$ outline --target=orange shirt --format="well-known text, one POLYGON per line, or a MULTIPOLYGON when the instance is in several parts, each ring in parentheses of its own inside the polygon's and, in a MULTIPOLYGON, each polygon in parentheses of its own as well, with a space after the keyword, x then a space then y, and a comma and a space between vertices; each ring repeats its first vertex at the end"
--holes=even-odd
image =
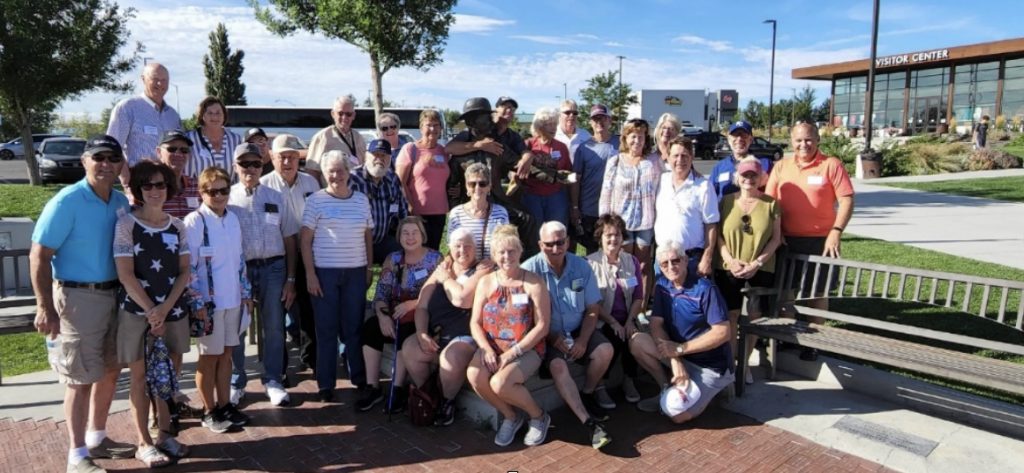
POLYGON ((854 190, 848 174, 839 159, 826 156, 819 151, 811 163, 801 164, 793 157, 778 161, 772 170, 766 188, 766 193, 776 199, 783 209, 782 229, 784 236, 809 237, 826 237, 835 224, 837 202, 839 197, 853 196, 854 190))

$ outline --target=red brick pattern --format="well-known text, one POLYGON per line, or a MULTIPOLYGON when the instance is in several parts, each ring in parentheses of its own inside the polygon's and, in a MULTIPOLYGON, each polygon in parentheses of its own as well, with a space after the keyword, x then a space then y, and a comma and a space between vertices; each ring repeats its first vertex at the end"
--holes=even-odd
MULTIPOLYGON (((523 429, 512 446, 502 449, 493 444, 494 432, 461 419, 448 428, 418 428, 410 424, 406 416, 396 416, 390 423, 380 411, 362 414, 353 411, 354 389, 340 389, 337 403, 326 405, 315 401, 315 383, 306 376, 298 388, 290 389, 293 407, 276 408, 269 405, 257 380, 250 383, 245 410, 254 421, 241 431, 219 435, 202 428, 196 419, 185 420, 179 440, 192 447, 192 457, 162 471, 269 471, 273 472, 340 471, 423 472, 557 472, 561 471, 600 472, 713 472, 717 471, 842 472, 883 471, 882 466, 811 442, 803 438, 714 406, 693 424, 679 427, 658 415, 642 413, 629 406, 619 405, 607 427, 614 440, 602 453, 591 449, 586 431, 565 408, 553 413, 554 422, 545 444, 529 449, 522 446, 523 429)), ((65 469, 67 445, 65 424, 47 420, 17 422, 0 418, 0 473, 61 472, 65 469)), ((112 415, 108 423, 108 433, 118 441, 134 441, 129 411, 112 415)), ((135 460, 101 460, 97 463, 106 469, 142 471, 142 464, 135 460)))

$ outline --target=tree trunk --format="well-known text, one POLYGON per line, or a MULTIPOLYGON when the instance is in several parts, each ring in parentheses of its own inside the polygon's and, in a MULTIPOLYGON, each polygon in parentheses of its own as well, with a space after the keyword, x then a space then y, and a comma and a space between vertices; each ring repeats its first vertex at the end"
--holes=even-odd
POLYGON ((21 132, 21 137, 23 145, 23 151, 25 159, 29 181, 31 185, 42 185, 37 159, 35 155, 34 144, 32 137, 31 122, 28 112, 19 105, 15 105, 16 118, 21 132))
POLYGON ((373 100, 375 115, 375 126, 377 121, 382 113, 383 104, 382 89, 382 75, 376 53, 370 52, 369 56, 370 60, 371 74, 373 89, 373 100))

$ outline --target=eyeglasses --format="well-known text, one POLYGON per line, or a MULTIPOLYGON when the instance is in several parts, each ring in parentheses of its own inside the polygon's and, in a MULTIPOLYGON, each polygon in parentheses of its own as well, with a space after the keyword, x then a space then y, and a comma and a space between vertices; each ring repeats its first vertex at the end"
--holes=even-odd
POLYGON ((261 168, 263 165, 261 161, 248 160, 250 161, 241 161, 236 163, 239 167, 247 169, 252 169, 261 168))
POLYGON ((488 187, 490 182, 486 181, 467 181, 467 187, 472 188, 484 187, 488 187))
POLYGON ((218 195, 223 196, 228 196, 230 193, 230 187, 222 187, 220 188, 210 188, 203 190, 203 194, 204 193, 212 197, 214 197, 218 195))
POLYGON ((741 178, 753 180, 758 178, 759 177, 758 173, 752 172, 749 172, 741 174, 741 178))
POLYGON ((167 188, 167 184, 163 181, 156 182, 149 182, 141 184, 141 188, 146 191, 149 191, 154 189, 160 190, 164 190, 167 188))
POLYGON ((753 230, 751 224, 751 219, 749 215, 743 215, 741 218, 742 228, 741 228, 743 232, 749 234, 753 234, 753 230))
POLYGON ((389 131, 398 129, 398 125, 383 125, 378 128, 382 131, 389 131))
POLYGON ((673 258, 663 261, 662 260, 659 264, 662 268, 666 268, 670 266, 671 265, 677 265, 681 263, 682 259, 678 257, 674 258, 673 258))
POLYGON ((355 113, 355 112, 338 111, 337 114, 343 117, 354 117, 355 113))
POLYGON ((173 147, 170 146, 162 148, 169 153, 179 153, 186 154, 190 153, 190 147, 185 146, 179 147, 173 147))
POLYGON ((564 110, 566 111, 562 111, 561 113, 568 116, 578 116, 579 114, 579 112, 575 110, 564 110))
POLYGON ((563 239, 559 239, 551 242, 542 242, 543 245, 547 248, 552 248, 559 247, 565 244, 567 240, 563 239))
POLYGON ((105 161, 112 163, 112 164, 117 163, 124 161, 124 155, 108 154, 94 154, 90 156, 92 160, 97 163, 101 163, 105 161))

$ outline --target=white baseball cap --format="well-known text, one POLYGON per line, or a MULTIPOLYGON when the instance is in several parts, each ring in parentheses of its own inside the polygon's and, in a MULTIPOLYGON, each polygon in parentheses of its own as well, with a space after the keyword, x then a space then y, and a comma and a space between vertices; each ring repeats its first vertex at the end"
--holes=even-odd
POLYGON ((699 387, 692 380, 688 380, 685 386, 668 386, 662 391, 660 399, 660 406, 662 411, 666 416, 673 417, 688 410, 699 401, 701 394, 699 387))

